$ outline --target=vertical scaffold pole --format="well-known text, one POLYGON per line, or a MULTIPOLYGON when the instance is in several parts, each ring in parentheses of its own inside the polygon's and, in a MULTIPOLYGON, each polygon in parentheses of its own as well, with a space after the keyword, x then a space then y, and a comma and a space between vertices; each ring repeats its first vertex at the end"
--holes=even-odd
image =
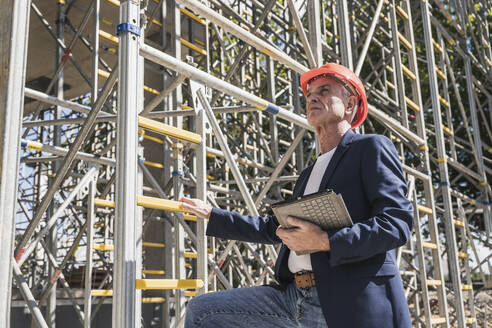
MULTIPOLYGON (((447 253, 451 279, 455 296, 455 312, 457 319, 457 324, 460 328, 466 326, 462 291, 461 286, 460 270, 458 264, 458 256, 456 246, 456 237, 453 222, 453 217, 452 203, 446 152, 444 141, 443 128, 436 128, 435 130, 439 169, 441 182, 440 186, 442 193, 444 212, 443 220, 445 225, 447 253)), ((435 68, 436 66, 435 61, 434 50, 432 42, 432 32, 430 18, 430 14, 427 1, 424 1, 420 4, 422 13, 425 42, 427 50, 426 54, 429 77, 429 82, 434 120, 434 127, 442 127, 442 121, 439 97, 438 83, 435 68)))
POLYGON ((140 34, 139 13, 139 0, 128 0, 121 3, 120 12, 120 23, 117 28, 119 39, 119 49, 118 62, 119 68, 118 91, 117 138, 116 195, 115 232, 114 284, 112 320, 114 327, 125 328, 136 327, 141 317, 136 318, 137 309, 141 305, 136 292, 136 270, 141 254, 137 254, 136 245, 136 218, 139 213, 136 202, 137 194, 137 160, 138 138, 138 124, 137 120, 139 99, 138 92, 143 86, 139 85, 139 66, 138 53, 140 34))
POLYGON ((0 216, 2 220, 0 232, 0 252, 2 256, 0 260, 0 308, 0 326, 9 328, 12 272, 12 261, 17 193, 18 179, 21 125, 24 101, 24 91, 26 64, 30 6, 31 0, 1 0, 0 5, 0 147, 0 216))

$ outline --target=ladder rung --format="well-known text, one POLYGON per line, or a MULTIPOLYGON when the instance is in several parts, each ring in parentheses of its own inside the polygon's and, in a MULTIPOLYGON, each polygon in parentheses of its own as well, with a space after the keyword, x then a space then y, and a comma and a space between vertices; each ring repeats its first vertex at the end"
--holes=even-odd
POLYGON ((143 275, 144 274, 159 275, 163 275, 165 274, 165 270, 142 270, 143 275))
POLYGON ((432 38, 432 42, 434 47, 438 52, 442 53, 443 51, 442 47, 433 39, 432 38))
POLYGON ((147 196, 137 195, 137 205, 147 208, 150 208, 171 211, 184 212, 181 202, 153 197, 147 196))
POLYGON ((184 216, 183 214, 184 220, 191 221, 192 221, 196 222, 197 220, 197 216, 188 214, 184 214, 184 216))
POLYGON ((409 98, 406 96, 405 95, 405 99, 408 106, 415 111, 420 111, 420 107, 414 102, 409 98))
POLYGON ((415 81, 416 79, 416 75, 408 68, 404 65, 402 63, 402 68, 404 73, 411 79, 415 81))
POLYGON ((468 258, 468 254, 464 252, 458 252, 457 256, 460 258, 468 258))
POLYGON ((410 42, 399 32, 398 33, 398 37, 400 41, 408 50, 412 50, 413 48, 410 42))
POLYGON ((160 134, 174 137, 183 140, 199 144, 202 140, 200 135, 192 132, 177 128, 173 126, 160 122, 143 117, 139 116, 138 121, 140 126, 147 129, 160 134))
POLYGON ((106 244, 98 244, 94 243, 93 245, 93 249, 95 250, 106 251, 113 251, 114 249, 114 245, 106 244))
POLYGON ((436 243, 428 242, 424 242, 426 241, 422 242, 422 247, 432 249, 437 249, 437 245, 436 243))
POLYGON ((442 281, 441 280, 427 279, 426 282, 428 286, 440 286, 442 285, 442 281))
POLYGON ((435 68, 437 74, 440 78, 444 80, 446 79, 446 76, 437 66, 436 69, 435 68))
POLYGON ((394 84, 388 81, 386 81, 387 86, 394 90, 396 88, 394 84))
POLYGON ((445 324, 446 322, 446 318, 442 318, 440 317, 438 318, 431 318, 431 324, 434 325, 441 324, 445 324))
POLYGON ((144 90, 150 93, 152 93, 156 95, 159 95, 160 93, 159 91, 155 89, 144 85, 144 90))
POLYGON ((465 226, 463 222, 459 220, 455 219, 453 219, 454 224, 458 226, 464 227, 465 226))
POLYGON ((106 207, 115 208, 115 202, 113 201, 97 198, 95 198, 94 201, 95 206, 106 207))
POLYGON ((486 62, 488 66, 492 66, 492 61, 486 57, 485 58, 486 62))
POLYGON ((185 297, 192 297, 196 296, 196 291, 185 291, 184 294, 185 297))
POLYGON ((99 36, 100 36, 116 44, 120 43, 119 42, 118 37, 115 36, 102 30, 99 30, 99 36))
POLYGON ((102 290, 98 289, 96 290, 91 290, 91 294, 92 296, 101 297, 106 297, 113 296, 113 290, 102 290))
POLYGON ((165 247, 165 244, 163 243, 146 242, 142 242, 142 246, 146 247, 163 248, 165 247))
POLYGON ((151 290, 177 289, 194 289, 203 287, 203 281, 198 279, 186 279, 182 280, 174 279, 136 279, 136 289, 151 290))
POLYGON ((200 18, 188 10, 184 8, 180 8, 181 13, 182 13, 192 19, 196 21, 202 25, 206 25, 205 21, 200 18))
POLYGON ((165 298, 163 297, 142 297, 142 302, 145 303, 163 303, 165 302, 165 298))
POLYGON ((181 44, 194 51, 202 55, 207 55, 207 51, 204 49, 199 47, 188 41, 183 38, 180 38, 180 40, 181 44))
POLYGON ((451 129, 447 127, 443 124, 442 127, 444 132, 447 133, 447 134, 452 136, 453 135, 453 131, 451 129))
POLYGON ((439 100, 441 104, 447 107, 449 107, 450 106, 448 102, 443 97, 439 95, 439 100))
POLYGON ((397 13, 403 18, 407 20, 409 19, 409 17, 407 13, 398 5, 397 5, 395 9, 396 9, 397 13))
POLYGON ((472 290, 472 285, 465 284, 461 286, 461 289, 464 291, 468 291, 472 290))
POLYGON ((420 212, 423 212, 427 214, 431 214, 433 213, 431 208, 424 206, 420 204, 419 205, 418 203, 417 208, 420 212))
POLYGON ((184 255, 184 257, 187 258, 197 258, 197 253, 195 252, 186 252, 185 250, 184 255))
POLYGON ((150 166, 156 168, 162 169, 164 168, 163 164, 155 162, 151 162, 151 161, 144 160, 144 164, 148 166, 150 166))
MULTIPOLYGON (((100 69, 98 69, 98 75, 102 77, 108 79, 110 75, 110 72, 100 69)), ((149 87, 144 85, 143 89, 148 92, 158 95, 161 93, 155 89, 149 87)))

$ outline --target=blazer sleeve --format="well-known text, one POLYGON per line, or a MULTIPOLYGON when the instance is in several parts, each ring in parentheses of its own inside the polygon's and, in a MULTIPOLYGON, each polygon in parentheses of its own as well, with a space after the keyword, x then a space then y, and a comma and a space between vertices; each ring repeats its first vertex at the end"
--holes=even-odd
MULTIPOLYGON (((276 234, 276 230, 279 224, 277 219, 273 214, 265 217, 257 216, 250 216, 242 215, 237 212, 224 210, 219 208, 213 208, 207 227, 206 234, 210 236, 228 239, 269 244, 281 243, 282 241, 276 234)), ((298 195, 303 181, 306 180, 311 167, 302 171, 295 185, 293 192, 294 196, 298 195)))
POLYGON ((213 208, 207 227, 206 234, 210 236, 218 237, 226 239, 237 240, 248 242, 252 242, 270 244, 280 243, 281 239, 276 236, 276 230, 279 225, 275 215, 270 215, 265 217, 257 216, 246 216, 234 211, 229 211, 218 208, 213 208))
POLYGON ((405 196, 408 189, 403 173, 398 155, 394 146, 389 139, 383 136, 377 136, 368 140, 369 145, 366 146, 361 159, 361 187, 366 199, 370 205, 370 215, 368 219, 356 223, 351 227, 336 230, 328 231, 331 251, 329 257, 331 266, 360 261, 402 246, 409 240, 413 217, 413 207, 410 201, 405 196))

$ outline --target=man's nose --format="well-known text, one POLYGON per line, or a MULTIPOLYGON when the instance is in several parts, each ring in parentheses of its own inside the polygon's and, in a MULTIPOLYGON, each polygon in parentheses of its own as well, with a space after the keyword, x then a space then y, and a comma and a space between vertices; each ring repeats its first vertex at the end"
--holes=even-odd
POLYGON ((315 102, 319 102, 319 99, 317 94, 315 93, 311 93, 307 98, 307 103, 310 104, 315 102))

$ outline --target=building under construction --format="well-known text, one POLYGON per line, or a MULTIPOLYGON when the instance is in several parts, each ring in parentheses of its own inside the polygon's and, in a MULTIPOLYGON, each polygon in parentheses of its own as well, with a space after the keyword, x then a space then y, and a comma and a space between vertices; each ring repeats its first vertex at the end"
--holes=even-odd
POLYGON ((422 0, 329 0, 207 0, 1 0, 0 5, 0 220, 0 327, 111 327, 132 327, 183 327, 188 300, 206 292, 275 282, 273 268, 279 247, 205 237, 206 221, 184 212, 179 199, 184 195, 202 199, 216 206, 252 215, 267 215, 271 204, 292 197, 293 186, 303 168, 313 163, 320 150, 314 133, 305 118, 305 100, 299 85, 299 74, 330 61, 350 67, 365 83, 370 115, 357 132, 383 134, 390 138, 398 150, 415 210, 411 240, 396 253, 414 327, 492 327, 491 229, 492 127, 492 52, 489 29, 492 22, 492 1, 422 0))

